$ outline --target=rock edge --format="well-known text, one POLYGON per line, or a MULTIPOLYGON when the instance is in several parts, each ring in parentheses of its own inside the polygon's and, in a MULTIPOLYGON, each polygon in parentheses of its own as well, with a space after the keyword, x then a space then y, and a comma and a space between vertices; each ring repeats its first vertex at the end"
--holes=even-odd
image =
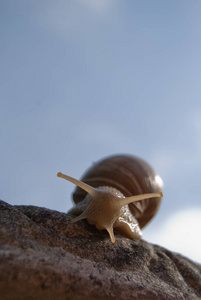
POLYGON ((44 208, 33 206, 12 206, 0 200, 0 299, 6 300, 15 299, 23 300, 32 299, 58 299, 99 299, 123 299, 150 300, 154 299, 169 300, 176 299, 180 300, 185 299, 201 299, 201 265, 159 246, 150 244, 143 240, 136 241, 130 240, 115 234, 116 240, 115 244, 111 243, 109 236, 106 231, 100 231, 83 220, 72 225, 71 221, 73 216, 44 208))

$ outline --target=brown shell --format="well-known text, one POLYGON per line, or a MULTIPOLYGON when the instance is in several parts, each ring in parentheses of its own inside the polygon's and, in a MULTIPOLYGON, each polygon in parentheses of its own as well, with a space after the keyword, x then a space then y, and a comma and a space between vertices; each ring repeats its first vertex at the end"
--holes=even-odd
MULTIPOLYGON (((126 197, 140 194, 162 192, 162 180, 157 180, 156 174, 157 175, 150 165, 141 159, 130 155, 119 155, 106 158, 92 165, 92 167, 88 169, 80 180, 94 187, 103 186, 110 186, 115 188, 122 192, 126 197)), ((161 198, 151 198, 129 204, 129 208, 134 216, 138 221, 141 229, 150 221, 157 211, 161 202, 161 198)), ((73 199, 75 203, 82 201, 86 195, 86 192, 78 187, 73 194, 73 199)))

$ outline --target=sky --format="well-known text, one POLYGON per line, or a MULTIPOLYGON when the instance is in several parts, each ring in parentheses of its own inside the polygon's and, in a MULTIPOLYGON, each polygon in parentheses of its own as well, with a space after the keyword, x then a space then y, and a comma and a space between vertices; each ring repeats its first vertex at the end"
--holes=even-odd
POLYGON ((143 238, 151 243, 160 245, 201 263, 201 243, 200 239, 201 219, 201 183, 201 54, 201 2, 197 0, 170 0, 166 1, 135 0, 131 1, 115 0, 39 0, 1 0, 0 5, 0 166, 0 199, 14 205, 35 205, 64 212, 68 211, 72 206, 71 194, 74 189, 73 185, 56 177, 58 170, 79 179, 86 170, 95 162, 110 155, 121 154, 131 154, 140 157, 148 162, 162 178, 164 183, 164 195, 160 209, 154 219, 143 231, 143 238))

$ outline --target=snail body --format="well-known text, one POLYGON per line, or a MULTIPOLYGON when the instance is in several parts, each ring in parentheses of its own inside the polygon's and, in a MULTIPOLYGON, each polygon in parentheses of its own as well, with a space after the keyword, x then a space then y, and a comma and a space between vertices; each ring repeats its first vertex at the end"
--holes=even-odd
POLYGON ((100 230, 105 229, 107 230, 113 243, 115 242, 113 228, 115 228, 124 235, 132 239, 140 239, 142 235, 141 229, 150 221, 157 211, 161 201, 163 184, 162 180, 146 162, 139 158, 129 155, 119 155, 104 159, 92 165, 83 176, 80 181, 61 173, 56 174, 78 186, 73 194, 73 199, 76 205, 68 212, 78 217, 72 220, 75 222, 85 218, 91 224, 95 225, 100 230))

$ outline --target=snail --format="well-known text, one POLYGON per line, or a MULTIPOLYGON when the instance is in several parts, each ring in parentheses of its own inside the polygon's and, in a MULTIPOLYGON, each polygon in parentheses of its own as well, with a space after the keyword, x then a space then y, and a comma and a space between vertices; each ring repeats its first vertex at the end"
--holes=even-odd
POLYGON ((112 243, 115 243, 113 228, 117 229, 123 235, 131 239, 140 239, 142 235, 141 229, 150 221, 157 211, 161 202, 163 183, 159 175, 156 174, 150 165, 143 160, 137 157, 129 155, 119 155, 108 157, 99 161, 86 171, 80 181, 60 172, 56 175, 67 180, 78 186, 73 194, 73 199, 76 205, 68 212, 76 216, 72 221, 73 223, 83 219, 87 219, 88 223, 96 226, 97 229, 107 229, 112 243))

